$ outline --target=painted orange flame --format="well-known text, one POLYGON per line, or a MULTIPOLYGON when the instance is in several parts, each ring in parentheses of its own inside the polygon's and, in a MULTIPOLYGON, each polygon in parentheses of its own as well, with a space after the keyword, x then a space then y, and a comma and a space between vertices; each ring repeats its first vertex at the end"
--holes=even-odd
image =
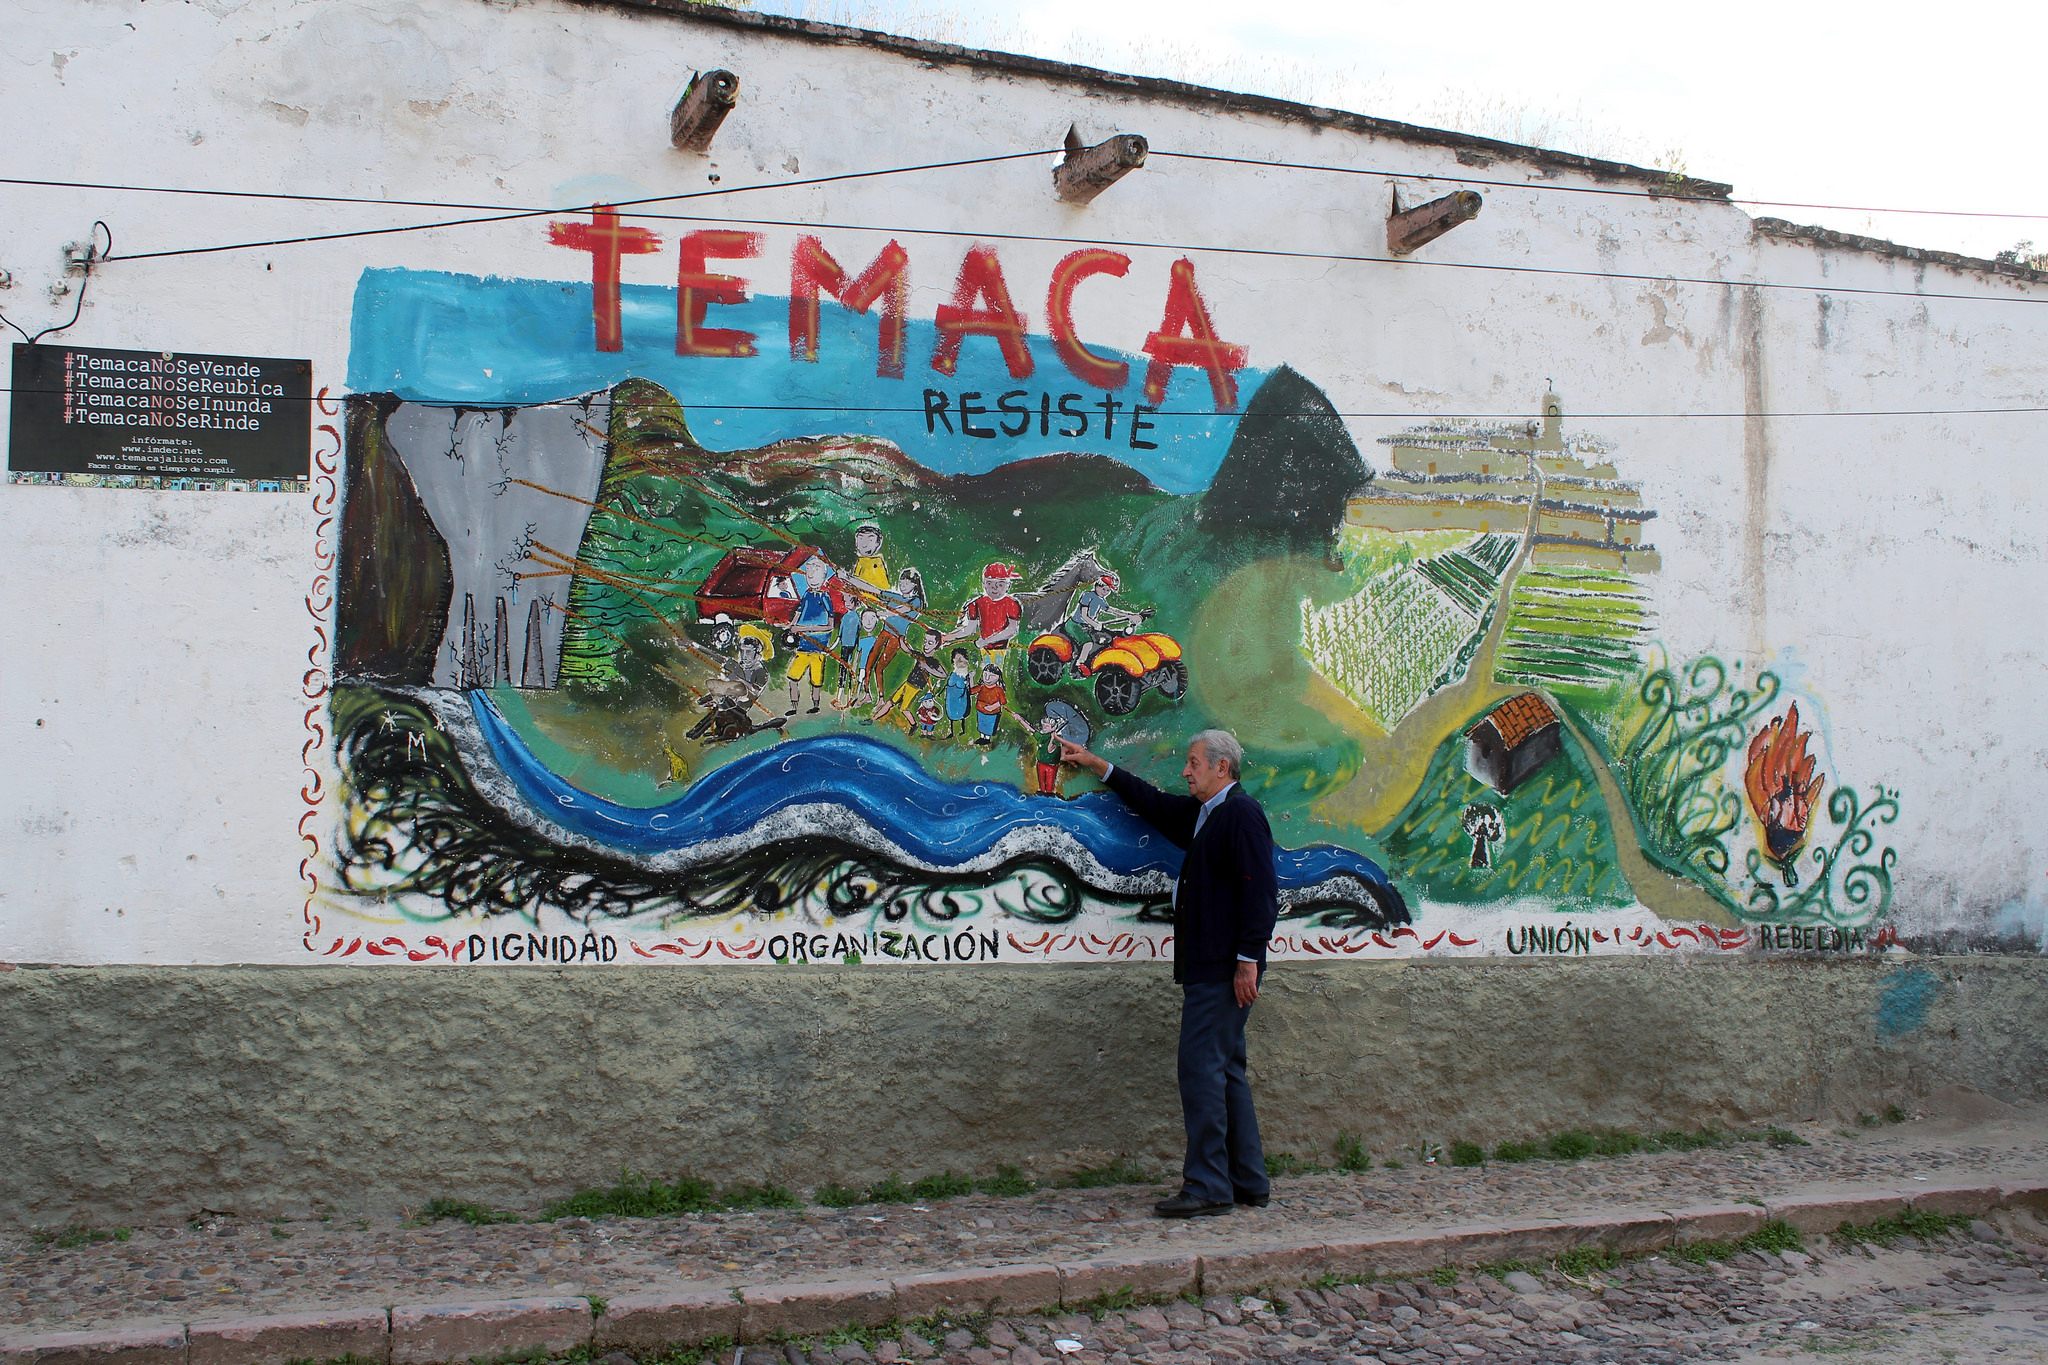
POLYGON ((1753 737, 1746 753, 1745 790, 1750 810, 1763 831, 1768 856, 1782 864, 1789 861, 1804 843, 1813 805, 1825 781, 1806 749, 1812 733, 1800 729, 1796 703, 1784 717, 1774 719, 1753 737))

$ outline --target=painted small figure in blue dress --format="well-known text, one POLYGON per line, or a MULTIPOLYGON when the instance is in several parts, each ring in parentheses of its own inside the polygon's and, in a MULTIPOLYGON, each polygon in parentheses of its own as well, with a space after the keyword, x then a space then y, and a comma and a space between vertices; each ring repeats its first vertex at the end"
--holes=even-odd
POLYGON ((968 716, 972 705, 973 680, 971 673, 972 656, 968 649, 956 647, 951 652, 951 671, 946 679, 945 712, 948 724, 948 738, 955 737, 968 716))

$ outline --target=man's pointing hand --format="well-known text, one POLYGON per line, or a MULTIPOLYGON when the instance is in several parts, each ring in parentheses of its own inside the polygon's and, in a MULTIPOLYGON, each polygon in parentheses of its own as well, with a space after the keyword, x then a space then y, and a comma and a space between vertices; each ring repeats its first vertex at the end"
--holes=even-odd
POLYGON ((1073 743, 1061 736, 1059 740, 1062 763, 1076 766, 1092 772, 1099 778, 1106 777, 1110 766, 1107 761, 1094 754, 1084 746, 1073 743))

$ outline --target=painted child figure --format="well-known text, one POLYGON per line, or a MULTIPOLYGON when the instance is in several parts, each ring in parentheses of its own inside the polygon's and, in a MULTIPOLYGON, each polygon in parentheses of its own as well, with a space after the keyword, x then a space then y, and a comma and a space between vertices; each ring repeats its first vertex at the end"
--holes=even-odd
POLYGON ((902 711, 907 725, 913 704, 939 681, 942 666, 938 663, 939 633, 928 626, 924 632, 922 651, 912 651, 912 666, 904 682, 879 704, 871 719, 878 721, 895 711, 902 711))
POLYGON ((945 712, 948 723, 948 738, 955 737, 961 724, 968 715, 972 699, 973 681, 970 671, 972 654, 967 649, 956 647, 951 651, 951 671, 946 679, 945 712))
POLYGON ((1004 708, 1007 694, 1003 684, 1000 662, 989 659, 982 664, 979 685, 974 689, 975 705, 979 734, 974 743, 981 748, 993 748, 997 725, 1004 708))
POLYGON ((1035 728, 1038 738, 1036 769, 1038 795, 1056 797, 1061 795, 1058 785, 1061 772, 1061 740, 1062 719, 1048 711, 1035 728))
POLYGON ((927 690, 916 699, 914 713, 919 734, 924 739, 934 739, 937 724, 941 718, 941 705, 937 696, 927 690))

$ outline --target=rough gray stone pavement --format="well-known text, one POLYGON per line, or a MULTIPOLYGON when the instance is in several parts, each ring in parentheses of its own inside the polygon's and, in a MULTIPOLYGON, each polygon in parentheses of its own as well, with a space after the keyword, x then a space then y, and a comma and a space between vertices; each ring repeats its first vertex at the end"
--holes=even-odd
MULTIPOLYGON (((1490 1275, 1465 1275, 1450 1287, 1425 1280, 1276 1293, 1268 1308, 1251 1311, 1260 1300, 1229 1296, 1109 1313, 1097 1321, 1085 1316, 1006 1318, 986 1328, 983 1347, 964 1331, 938 1344, 943 1365, 1034 1365, 1060 1357, 1053 1343, 1062 1337, 1081 1344, 1070 1365, 1551 1365, 1663 1365, 1696 1360, 1878 1362, 2048 1361, 2048 1250, 2008 1237, 1990 1245, 1956 1237, 1881 1250, 1824 1249, 1800 1265, 1749 1252, 1724 1265, 1693 1265, 1653 1256, 1577 1280, 1553 1271, 1540 1274, 1535 1292, 1518 1294, 1490 1275)), ((872 1352, 881 1365, 933 1349, 908 1333, 872 1352)), ((744 1365, 783 1365, 779 1360, 749 1348, 744 1365)))
MULTIPOLYGON (((422 1302, 579 1294, 605 1296, 681 1287, 840 1279, 915 1270, 1328 1239, 1472 1221, 1754 1200, 1845 1183, 1892 1186, 2038 1178, 2048 1173, 2048 1115, 2034 1113, 1984 1124, 1913 1123, 1852 1135, 1812 1124, 1797 1128, 1811 1147, 1738 1144, 1731 1148, 1481 1168, 1417 1167, 1277 1180, 1272 1208, 1183 1223, 1151 1218, 1148 1205, 1167 1190, 1153 1187, 1045 1191, 1012 1200, 975 1196, 931 1203, 591 1222, 581 1220, 488 1226, 356 1220, 262 1224, 213 1215, 188 1227, 136 1229, 130 1239, 66 1248, 16 1233, 0 1245, 0 1325, 41 1333, 132 1323, 422 1302)), ((1636 1316, 1607 1310, 1599 1324, 1609 1334, 1565 1342, 1562 1327, 1515 1327, 1514 1305, 1552 1318, 1585 1292, 1548 1278, 1545 1291, 1559 1302, 1539 1309, 1501 1286, 1463 1282, 1447 1301, 1432 1288, 1410 1287, 1400 1302, 1344 1302, 1341 1311, 1401 1337, 1322 1327, 1313 1340, 1297 1331, 1326 1306, 1300 1309, 1310 1316, 1203 1336, 1210 1354, 1423 1359, 1516 1359, 1500 1343, 1522 1346, 1530 1359, 1614 1359, 1624 1337, 1642 1362, 1747 1340, 1778 1319, 1754 1306, 1787 1293, 1760 1269, 1686 1270, 1680 1288, 1658 1288, 1659 1262, 1641 1262, 1615 1284, 1658 1310, 1677 1305, 1665 1329, 1609 1329, 1636 1316), (1415 1324, 1471 1337, 1448 1356, 1411 1355, 1415 1324), (1720 1314, 1711 1329, 1688 1326, 1732 1293, 1751 1323, 1720 1314)), ((1167 1331, 1157 1365, 1183 1365, 1167 1331)), ((1973 1274, 1977 1250, 1940 1253, 1973 1274)), ((1804 1286, 1811 1273, 1770 1270, 1804 1286)), ((2018 1352, 2032 1320, 2006 1344, 2018 1352)), ((1885 1305, 1887 1322, 1905 1310, 1885 1305)))

